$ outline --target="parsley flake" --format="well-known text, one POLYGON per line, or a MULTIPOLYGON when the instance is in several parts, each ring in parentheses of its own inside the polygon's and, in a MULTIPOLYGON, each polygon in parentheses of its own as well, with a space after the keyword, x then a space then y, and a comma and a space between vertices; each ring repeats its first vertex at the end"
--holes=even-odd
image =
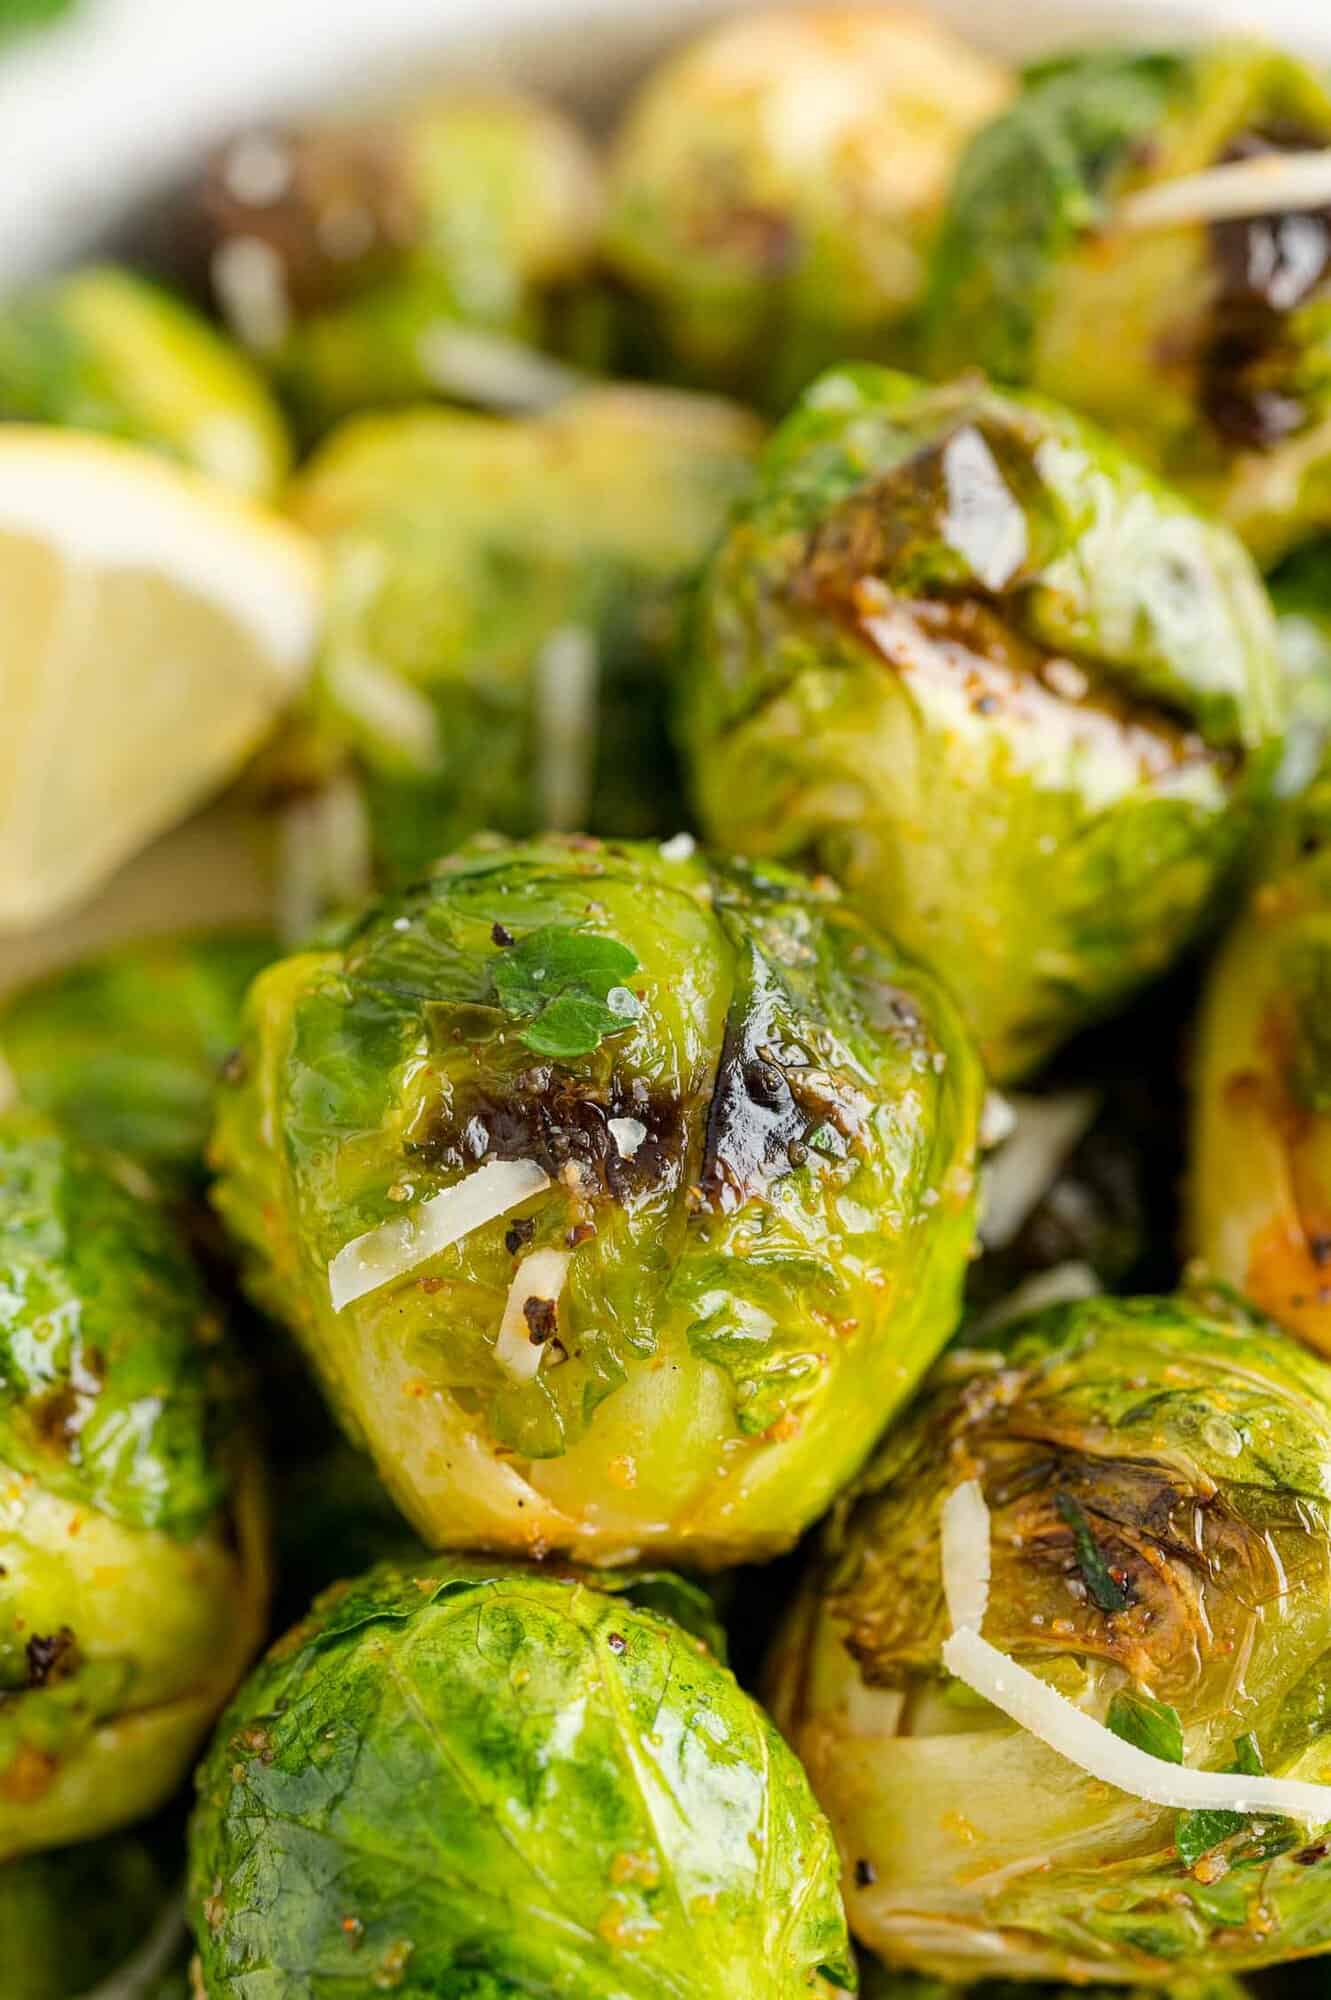
POLYGON ((501 951, 492 965, 492 979, 498 1003, 509 1015, 527 1021, 519 1038, 536 1053, 563 1060, 594 1052, 604 1038, 630 1027, 643 1013, 640 1001, 624 982, 640 968, 636 955, 622 943, 572 926, 553 924, 541 927, 501 951))

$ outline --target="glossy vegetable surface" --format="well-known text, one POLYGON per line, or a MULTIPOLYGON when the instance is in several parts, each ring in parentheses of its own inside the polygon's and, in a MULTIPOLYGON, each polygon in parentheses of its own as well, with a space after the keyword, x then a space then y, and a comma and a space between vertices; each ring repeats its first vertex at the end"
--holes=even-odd
POLYGON ((1331 518, 1330 228, 1326 208, 1288 210, 1208 221, 1197 200, 1187 204, 1193 219, 1166 226, 1133 226, 1131 204, 1170 183, 1229 162, 1325 148, 1331 141, 1331 94, 1318 71, 1258 42, 1230 41, 1195 50, 1118 51, 1040 64, 1012 107, 975 138, 958 170, 936 257, 926 345, 933 373, 979 365, 1007 383, 1030 384, 1094 416, 1171 479, 1221 511, 1265 560, 1325 527, 1331 518))
POLYGON ((1272 619, 1256 573, 1236 540, 1157 483, 1100 434, 1049 403, 993 392, 972 376, 939 388, 867 367, 823 377, 766 448, 756 491, 720 548, 707 579, 681 719, 698 808, 708 837, 739 852, 817 863, 839 878, 855 901, 951 982, 995 1077, 1028 1071, 1068 1034, 1163 969, 1195 930, 1239 852, 1280 743, 1283 700, 1272 619))
POLYGON ((842 1846, 852 1927, 863 1942, 893 1960, 940 1976, 1143 1980, 1172 1986, 1179 1973, 1236 1971, 1326 1949, 1331 1937, 1331 1866, 1324 1830, 1265 1815, 1168 1811, 1091 1778, 945 1673, 939 1651, 949 1629, 940 1569, 939 1505, 963 1479, 980 1480, 991 1516, 987 1641, 1129 1742, 1194 1766, 1324 1780, 1331 1776, 1321 1719, 1331 1665, 1331 1370, 1224 1290, 1198 1290, 1168 1299, 1091 1299, 1023 1319, 978 1350, 953 1350, 833 1524, 815 1577, 772 1666, 778 1716, 804 1761, 842 1846))
POLYGON ((622 2000, 794 2000, 853 1978, 830 1836, 793 1756, 711 1651, 700 1593, 668 1576, 634 1581, 442 1556, 402 1570, 385 1565, 325 1596, 243 1687, 201 1772, 192 1838, 191 1901, 208 2000, 231 2000, 267 1983, 292 2000, 306 1995, 595 1994, 622 2000))
POLYGON ((952 1326, 971 1228, 978 1068, 953 1011, 929 977, 903 960, 825 885, 667 848, 550 840, 522 847, 477 843, 428 880, 371 908, 329 949, 287 959, 260 977, 252 992, 241 1056, 223 1092, 216 1146, 219 1208, 246 1252, 255 1293, 296 1330, 342 1417, 422 1534, 436 1544, 570 1550, 607 1562, 651 1547, 709 1565, 786 1547, 855 1467, 952 1326), (521 1186, 450 1245, 430 1251, 434 1199, 459 1187, 463 1204, 515 1175, 521 1186))
POLYGON ((0 1814, 0 1858, 91 1836, 139 1817, 168 1797, 260 1639, 267 1580, 256 1478, 237 1405, 235 1375, 216 1312, 139 1171, 95 1158, 32 1114, 13 1113, 0 1124, 0 1814))

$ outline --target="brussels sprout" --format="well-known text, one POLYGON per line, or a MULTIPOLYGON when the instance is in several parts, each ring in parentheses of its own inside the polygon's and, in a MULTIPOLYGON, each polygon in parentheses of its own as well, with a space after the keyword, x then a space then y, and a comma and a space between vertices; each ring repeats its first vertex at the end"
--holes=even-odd
POLYGON ((401 1570, 386 1564, 322 1597, 310 1618, 280 1642, 238 1695, 201 1770, 191 1841, 191 1904, 207 2000, 236 2000, 266 1984, 289 2000, 331 1992, 412 1996, 570 1993, 638 2000, 790 2000, 854 1982, 831 1838, 793 1755, 703 1641, 661 1613, 666 1601, 693 1608, 688 1587, 659 1577, 645 1606, 630 1578, 535 1570, 446 1555, 401 1570))
POLYGON ((132 1170, 103 1164, 34 1114, 14 1113, 0 1125, 0 1859, 106 1832, 157 1807, 178 1784, 202 1735, 230 1692, 263 1632, 265 1581, 255 1482, 215 1313, 161 1210, 132 1170))
POLYGON ((89 267, 49 281, 0 303, 0 417, 104 432, 157 449, 233 487, 262 498, 276 494, 286 475, 291 454, 284 421, 262 376, 247 359, 190 308, 142 277, 115 267, 89 267))
POLYGON ((1287 796, 1299 793, 1312 781, 1331 740, 1331 540, 1324 540, 1295 551, 1269 578, 1270 595, 1277 615, 1280 648, 1289 694, 1290 715, 1286 751, 1276 789, 1287 796))
POLYGON ((1286 1327, 1331 1353, 1331 924, 1331 768, 1324 768, 1307 792, 1284 805, 1265 858, 1264 875, 1210 970, 1198 1028, 1193 1077, 1192 1155, 1189 1182, 1190 1242, 1210 1267, 1239 1286, 1286 1327))
POLYGON ((1278 754, 1282 692, 1270 610, 1251 562, 1226 530, 1195 513, 1079 420, 1039 400, 1006 397, 973 379, 932 388, 870 366, 823 377, 773 439, 761 461, 757 490, 710 566, 681 714, 699 811, 709 839, 744 853, 815 859, 873 916, 953 983, 993 1074, 1006 1080, 1030 1068, 1069 1032, 1162 969, 1197 925, 1237 849, 1278 754))
POLYGON ((197 216, 214 291, 234 330, 268 364, 304 435, 316 435, 350 411, 438 394, 456 402, 521 406, 546 400, 567 385, 567 371, 528 349, 557 335, 562 300, 587 274, 601 216, 600 171, 584 139, 555 109, 517 94, 486 92, 427 97, 370 123, 287 133, 250 132, 223 149, 209 171, 197 216))
POLYGON ((319 681, 326 724, 353 747, 363 767, 376 846, 390 875, 412 875, 481 826, 516 834, 551 825, 634 836, 673 831, 681 822, 664 720, 667 672, 692 576, 750 478, 757 424, 736 406, 674 392, 617 388, 589 391, 542 419, 520 422, 440 411, 362 420, 331 441, 296 489, 295 511, 331 550, 333 607, 319 681))
POLYGON ((125 944, 52 975, 0 1002, 0 1050, 24 1102, 59 1119, 67 1129, 89 1142, 129 1154, 169 1181, 196 1179, 201 1170, 218 1071, 237 1041, 242 999, 252 979, 277 953, 272 938, 255 930, 220 930, 125 944))
POLYGON ((139 1837, 121 1835, 51 1852, 29 1855, 0 1864, 0 1962, 5 2000, 75 2000, 120 1966, 143 1943, 159 1916, 168 1891, 161 1866, 148 1844, 139 1837))
POLYGON ((601 1563, 649 1549, 706 1567, 778 1551, 827 1505, 953 1326, 972 1225, 972 1159, 981 1080, 963 1031, 940 991, 840 902, 832 886, 666 849, 550 839, 520 847, 478 843, 427 881, 373 906, 334 947, 284 960, 255 982, 241 1055, 220 1095, 217 1205, 249 1255, 255 1295, 296 1330, 352 1436, 367 1446, 403 1511, 432 1545, 569 1550, 601 1563))
POLYGON ((852 1929, 891 1961, 945 1978, 1004 1977, 1170 1981, 1180 1972, 1240 1971, 1331 1946, 1331 1862, 1327 1840, 1292 1820, 1209 1811, 1171 1812, 1089 1776, 946 1672, 939 1653, 950 1626, 941 1586, 939 1504, 962 1480, 979 1480, 992 1513, 986 1637, 996 1649, 1130 1743, 1193 1767, 1331 1780, 1325 1717, 1331 1682, 1331 1370, 1224 1290, 1197 1288, 1176 1298, 1096 1299, 1053 1308, 1008 1327, 985 1350, 954 1349, 888 1440, 829 1533, 821 1565, 772 1662, 778 1716, 803 1760, 842 1846, 852 1929))
POLYGON ((1009 97, 1007 74, 925 17, 904 10, 815 6, 750 14, 714 29, 657 68, 629 109, 615 144, 606 248, 611 263, 636 297, 665 367, 683 378, 782 405, 821 368, 848 356, 900 358, 908 319, 924 291, 929 243, 943 206, 948 177, 964 143, 1009 97))
POLYGON ((1331 524, 1331 221, 1326 210, 1282 209, 1280 172, 1272 171, 1273 213, 1208 220, 1207 188, 1180 188, 1166 227, 1149 213, 1164 185, 1228 162, 1321 148, 1331 144, 1331 91, 1316 71, 1256 42, 1232 41, 1189 52, 1117 52, 1044 65, 1010 109, 974 139, 958 170, 935 261, 925 340, 932 373, 978 364, 1009 383, 1030 384, 1096 417, 1168 477, 1221 511, 1265 560, 1331 524))

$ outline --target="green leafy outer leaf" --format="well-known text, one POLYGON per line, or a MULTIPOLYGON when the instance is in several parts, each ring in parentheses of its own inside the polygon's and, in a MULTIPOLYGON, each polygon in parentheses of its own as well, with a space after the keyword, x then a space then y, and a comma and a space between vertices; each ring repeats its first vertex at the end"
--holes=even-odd
POLYGON ((623 1032, 642 1012, 638 1000, 623 984, 640 966, 636 955, 614 939, 566 926, 549 924, 502 950, 492 966, 495 991, 504 1010, 517 1017, 534 1016, 520 1038, 537 1053, 568 1059, 591 1054, 607 1035, 623 1032))
POLYGON ((266 1570, 254 1467, 238 1412, 236 1371, 214 1308, 141 1169, 86 1150, 36 1113, 13 1112, 0 1121, 0 1823, 0 1870, 11 1855, 91 1837, 155 1810, 177 1786, 202 1736, 258 1644, 265 1614, 266 1570))
MULTIPOLYGON (((1204 1855, 1246 1827, 1250 1821, 1243 1815, 1225 1809, 1179 1813, 1175 1825, 1175 1838, 1181 1858, 1188 1867, 1193 1867, 1204 1855)), ((1255 1738, 1248 1732, 1236 1740, 1231 1770, 1247 1775, 1261 1775, 1265 1768, 1255 1738)))
POLYGON ((569 397, 546 417, 523 422, 441 411, 362 419, 331 438, 293 489, 295 511, 328 548, 332 570, 328 630, 316 691, 320 723, 346 746, 365 776, 376 849, 392 880, 409 880, 482 827, 521 836, 549 823, 552 809, 596 834, 674 834, 685 817, 665 712, 672 667, 699 568, 735 501, 749 486, 760 427, 739 407, 669 391, 618 387, 569 397), (543 664, 551 635, 573 631, 589 649, 595 684, 586 713, 572 693, 565 707, 543 664), (404 738, 376 725, 383 707, 355 700, 367 669, 386 695, 411 704, 419 725, 404 738), (561 760, 575 767, 571 798, 554 799, 549 781, 561 760))
POLYGON ((238 1039, 241 1003, 251 980, 275 954, 275 943, 261 932, 221 931, 135 943, 64 970, 21 990, 0 1005, 0 1048, 26 1103, 61 1120, 68 1130, 89 1141, 130 1155, 171 1177, 201 1177, 217 1073, 238 1039))
POLYGON ((1184 1761, 1182 1727, 1178 1711, 1169 1704, 1159 1702, 1141 1690, 1119 1690, 1112 1698, 1105 1719, 1106 1726, 1124 1741, 1165 1762, 1180 1764, 1184 1761))
POLYGON ((157 1202, 35 1117, 18 1114, 0 1124, 0 1458, 46 1487, 128 1523, 189 1537, 216 1511, 226 1490, 219 1446, 232 1395, 216 1315, 166 1213, 157 1202))
POLYGON ((1226 288, 1216 235, 1202 222, 1161 231, 1117 230, 1113 214, 1121 198, 1214 166, 1256 135, 1310 149, 1331 142, 1331 91, 1319 70, 1259 41, 1232 39, 1188 51, 1120 50, 1039 65, 1012 106, 976 137, 958 169, 935 255, 922 343, 929 372, 940 376, 977 365, 1005 383, 1032 386, 1096 418, 1172 482, 1227 516, 1265 562, 1331 525, 1331 480, 1320 436, 1330 409, 1329 318, 1320 295, 1263 319, 1239 287, 1226 288), (1264 432, 1261 411, 1282 403, 1289 427, 1264 432))
POLYGON ((1331 1785, 1325 1827, 1302 1827, 1265 1813, 1227 1831, 1214 1866, 1198 1867, 1214 1835, 1205 1825, 1088 1777, 940 1672, 948 1629, 938 1531, 942 1504, 962 1476, 980 1481, 990 1513, 991 1578, 983 1632, 994 1647, 1131 1743, 1194 1769, 1226 1770, 1260 1743, 1270 1772, 1324 1784, 1331 1767, 1331 1364, 1282 1333, 1226 1287, 1198 1282, 1172 1298, 1094 1298, 1028 1315, 943 1360, 829 1525, 822 1557, 768 1677, 774 1709, 832 1820, 844 1860, 850 1920, 859 1939, 938 1977, 1143 1981, 1173 1992, 1178 1976, 1248 1970, 1331 1948, 1331 1785), (1081 1585, 1077 1533, 1060 1498, 1076 1499, 1128 1604, 1106 1612, 1081 1585))
POLYGON ((752 497, 719 547, 704 585, 680 713, 700 817, 710 839, 734 852, 818 861, 881 924, 952 982, 993 1072, 1004 1078, 1031 1067, 1058 1041, 1166 965, 1204 918, 1270 787, 1283 727, 1283 689, 1271 612, 1255 568, 1231 533, 1189 507, 1094 429, 1047 401, 998 393, 972 376, 936 388, 868 366, 840 370, 816 383, 768 444, 752 497))
POLYGON ((8 1861, 0 1867, 0 1964, 3 1968, 5 2000, 76 2000, 114 1972, 146 1936, 166 1899, 168 1888, 162 1868, 145 1842, 134 1836, 123 1836, 8 1861))
POLYGON ((248 1252, 251 1283, 297 1330, 342 1414, 425 1539, 495 1545, 688 1550, 690 1563, 786 1544, 828 1502, 952 1324, 969 1228, 978 1071, 952 1009, 936 987, 823 887, 786 874, 640 847, 551 840, 518 847, 478 843, 428 880, 372 909, 331 951, 290 959, 261 976, 252 993, 242 1056, 223 1092, 217 1142, 222 1212, 248 1252), (546 1192, 334 1315, 329 1307, 327 1263, 344 1245, 494 1160, 535 1159, 552 1183, 546 1192), (589 974, 612 995, 631 964, 641 1011, 584 1053, 536 1054, 495 994, 525 1006, 545 990, 534 972, 589 974), (570 1255, 557 1323, 560 1358, 518 1382, 495 1357, 497 1331, 520 1258, 541 1248, 570 1255), (829 1124, 841 1147, 810 1143, 829 1124))
POLYGON ((281 1642, 232 1705, 202 1771, 191 1839, 192 1912, 210 2000, 230 2000, 268 1982, 291 2000, 332 1990, 430 1995, 616 1994, 626 2000, 798 2000, 822 1973, 853 1986, 833 1845, 798 1765, 763 1714, 699 1640, 634 1601, 632 1581, 439 1556, 407 1570, 385 1566, 324 1596, 309 1620, 281 1642))
POLYGON ((288 474, 291 450, 284 420, 263 378, 244 353, 192 308, 147 279, 113 266, 92 266, 43 282, 0 303, 0 417, 103 433, 148 447, 257 498, 274 498, 288 474))

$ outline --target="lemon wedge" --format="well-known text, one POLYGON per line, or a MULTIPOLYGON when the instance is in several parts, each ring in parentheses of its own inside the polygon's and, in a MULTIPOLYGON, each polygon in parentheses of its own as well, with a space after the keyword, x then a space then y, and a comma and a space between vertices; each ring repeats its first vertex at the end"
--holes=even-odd
POLYGON ((321 620, 322 572, 316 547, 301 529, 135 446, 68 432, 0 423, 0 929, 27 929, 87 897, 121 863, 223 786, 261 742, 309 672, 321 620))

